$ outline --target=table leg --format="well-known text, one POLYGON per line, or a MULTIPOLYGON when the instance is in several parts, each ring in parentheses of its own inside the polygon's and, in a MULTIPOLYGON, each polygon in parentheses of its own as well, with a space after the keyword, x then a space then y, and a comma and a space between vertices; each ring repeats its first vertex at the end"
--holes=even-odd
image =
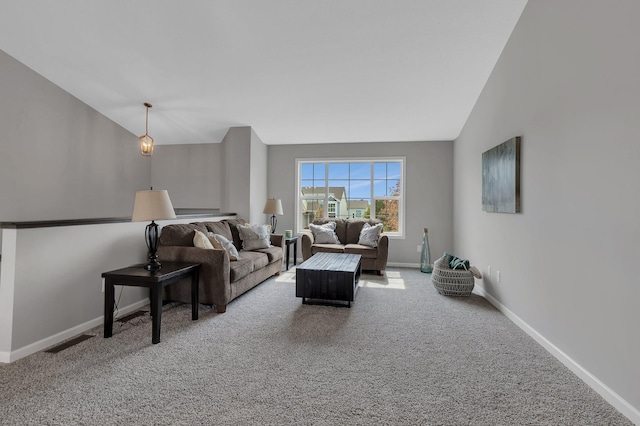
POLYGON ((151 291, 152 295, 152 343, 155 344, 160 343, 161 316, 162 310, 162 286, 159 284, 153 286, 151 291))
POLYGON ((114 295, 114 286, 110 279, 106 278, 105 281, 104 311, 104 338, 108 338, 112 336, 113 322, 114 295))
POLYGON ((150 314, 153 318, 154 315, 155 309, 155 300, 153 296, 153 292, 152 288, 149 288, 150 309, 150 314))
POLYGON ((199 268, 197 268, 192 272, 191 291, 192 315, 192 320, 198 320, 199 291, 199 268))
POLYGON ((288 241, 286 244, 286 270, 290 269, 289 268, 289 264, 290 248, 290 244, 288 241))
POLYGON ((297 265, 297 238, 294 242, 293 263, 294 266, 297 265))

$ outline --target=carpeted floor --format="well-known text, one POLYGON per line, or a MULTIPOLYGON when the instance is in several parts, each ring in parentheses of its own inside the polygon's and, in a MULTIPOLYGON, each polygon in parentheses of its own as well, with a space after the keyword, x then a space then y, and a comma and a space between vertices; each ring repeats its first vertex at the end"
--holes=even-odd
POLYGON ((230 304, 225 314, 216 314, 212 307, 200 306, 200 320, 191 322, 189 305, 169 304, 163 308, 161 344, 151 345, 151 324, 149 316, 135 318, 125 325, 114 324, 114 337, 102 339, 102 326, 91 331, 97 336, 55 354, 42 352, 0 367, 0 425, 69 424, 273 425, 280 424, 325 425, 371 425, 375 424, 430 425, 631 425, 629 421, 481 297, 451 298, 440 296, 431 285, 429 275, 410 269, 391 268, 384 277, 364 274, 352 309, 303 304, 295 295, 295 269, 265 282, 230 304))

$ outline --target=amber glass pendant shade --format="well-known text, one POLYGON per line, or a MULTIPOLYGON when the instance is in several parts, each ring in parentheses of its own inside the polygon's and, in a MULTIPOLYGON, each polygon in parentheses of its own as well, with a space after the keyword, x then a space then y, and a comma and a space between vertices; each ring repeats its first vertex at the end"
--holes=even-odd
POLYGON ((144 135, 139 137, 140 143, 140 150, 142 155, 145 156, 151 156, 153 152, 154 143, 154 139, 150 136, 147 134, 144 135))
POLYGON ((139 136, 140 148, 141 154, 144 156, 151 156, 153 152, 154 144, 154 140, 148 133, 148 110, 153 106, 149 103, 143 103, 146 108, 146 118, 145 135, 139 136))

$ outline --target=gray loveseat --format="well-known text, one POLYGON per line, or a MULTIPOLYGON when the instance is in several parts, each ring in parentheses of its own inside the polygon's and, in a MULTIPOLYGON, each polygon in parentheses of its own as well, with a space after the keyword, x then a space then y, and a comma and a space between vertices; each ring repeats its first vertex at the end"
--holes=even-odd
POLYGON ((317 225, 321 225, 331 221, 336 222, 336 227, 335 232, 341 244, 318 244, 314 242, 314 237, 311 231, 307 230, 303 231, 301 240, 303 260, 306 260, 316 253, 321 252, 361 254, 362 258, 362 269, 376 271, 379 275, 383 275, 383 272, 386 268, 388 255, 388 236, 383 233, 379 235, 377 247, 374 248, 358 244, 361 230, 366 222, 373 226, 381 221, 373 219, 367 220, 357 219, 353 220, 333 219, 316 219, 312 223, 317 225))
MULTIPOLYGON (((273 275, 279 275, 282 269, 284 241, 283 235, 271 234, 271 247, 252 251, 241 251, 242 243, 236 225, 246 223, 242 218, 215 222, 200 222, 188 224, 172 224, 162 227, 157 255, 161 261, 173 261, 196 262, 201 264, 199 288, 199 300, 201 304, 215 305, 218 313, 224 313, 228 303, 273 275), (226 251, 219 249, 205 249, 194 247, 193 239, 196 230, 206 233, 211 232, 225 236, 238 250, 241 259, 232 262, 226 251)), ((189 283, 184 280, 175 284, 165 287, 164 300, 191 303, 189 283)))

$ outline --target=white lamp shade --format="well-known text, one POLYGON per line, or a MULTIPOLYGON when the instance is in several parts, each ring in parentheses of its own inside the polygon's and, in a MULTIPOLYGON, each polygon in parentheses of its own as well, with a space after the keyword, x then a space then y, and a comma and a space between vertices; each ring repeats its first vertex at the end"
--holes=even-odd
POLYGON ((157 220, 172 219, 176 218, 175 212, 172 205, 167 190, 145 190, 136 192, 132 217, 132 221, 142 221, 157 220))
POLYGON ((265 214, 279 215, 283 215, 283 211, 282 204, 280 199, 268 199, 265 205, 263 212, 265 214))

